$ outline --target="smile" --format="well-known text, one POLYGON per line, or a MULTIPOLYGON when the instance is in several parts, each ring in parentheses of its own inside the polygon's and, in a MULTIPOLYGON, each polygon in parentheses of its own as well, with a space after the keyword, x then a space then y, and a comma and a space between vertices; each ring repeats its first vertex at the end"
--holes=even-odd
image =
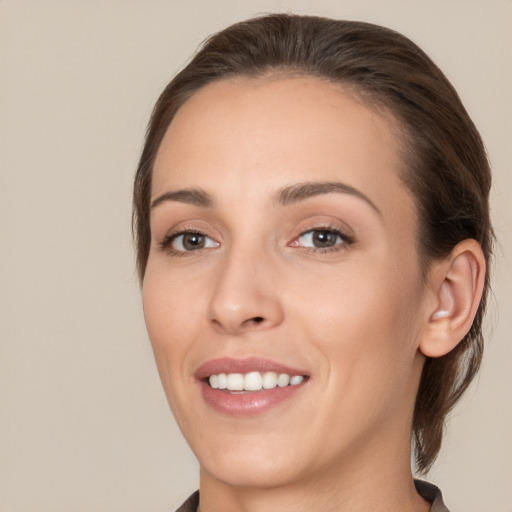
POLYGON ((236 358, 223 358, 211 360, 201 366, 195 373, 195 377, 199 383, 203 399, 208 406, 218 412, 232 416, 252 416, 262 414, 290 401, 305 388, 310 379, 310 375, 304 369, 294 368, 271 360, 254 357, 240 359, 236 358))
POLYGON ((223 373, 211 375, 208 379, 210 387, 214 389, 225 390, 236 392, 250 392, 273 389, 277 387, 283 388, 289 386, 295 386, 304 382, 304 376, 300 375, 290 375, 286 373, 279 373, 271 371, 265 372, 252 371, 246 374, 238 373, 223 373))

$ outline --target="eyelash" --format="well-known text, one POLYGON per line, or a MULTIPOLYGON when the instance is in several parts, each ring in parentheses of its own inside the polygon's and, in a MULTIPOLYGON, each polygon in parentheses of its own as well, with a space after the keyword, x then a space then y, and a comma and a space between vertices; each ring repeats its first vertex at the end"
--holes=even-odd
MULTIPOLYGON (((353 244, 355 240, 335 226, 318 226, 304 231, 292 241, 291 247, 302 248, 303 251, 309 254, 321 253, 325 254, 338 252, 353 244), (299 239, 310 233, 316 232, 320 232, 329 234, 341 239, 341 242, 329 247, 307 247, 296 244, 299 239)), ((181 236, 189 234, 199 236, 214 242, 218 246, 218 242, 200 231, 192 229, 187 229, 167 234, 159 245, 161 250, 169 252, 173 256, 186 256, 198 252, 209 249, 214 247, 204 247, 194 250, 179 250, 172 247, 173 242, 181 236)))
POLYGON ((294 239, 294 243, 309 233, 321 232, 319 233, 327 233, 341 239, 341 242, 329 247, 305 247, 297 245, 293 245, 296 247, 301 247, 306 253, 311 254, 321 253, 325 254, 330 253, 335 253, 345 249, 354 243, 354 239, 341 230, 337 227, 332 225, 326 226, 318 226, 303 232, 297 237, 294 239))
POLYGON ((173 256, 186 256, 196 252, 202 252, 203 249, 208 249, 212 247, 207 247, 199 248, 195 250, 179 250, 172 247, 173 242, 181 236, 184 236, 188 234, 193 235, 197 235, 204 238, 212 241, 219 246, 218 242, 199 231, 194 229, 186 229, 171 233, 167 234, 159 245, 161 250, 169 252, 173 256))

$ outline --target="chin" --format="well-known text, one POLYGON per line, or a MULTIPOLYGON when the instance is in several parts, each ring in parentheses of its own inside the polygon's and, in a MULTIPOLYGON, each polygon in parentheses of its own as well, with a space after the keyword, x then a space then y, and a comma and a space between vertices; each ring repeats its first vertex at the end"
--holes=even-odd
POLYGON ((192 446, 201 466, 201 473, 231 486, 253 488, 273 488, 283 486, 301 478, 303 471, 301 462, 297 457, 297 451, 287 446, 285 440, 277 444, 264 439, 259 435, 248 439, 243 436, 234 436, 230 441, 222 440, 218 438, 213 442, 203 439, 204 445, 200 446, 192 446), (209 447, 204 449, 207 442, 209 447))
POLYGON ((250 488, 269 489, 283 486, 289 484, 294 481, 300 479, 300 472, 298 471, 297 462, 293 461, 288 464, 284 461, 280 460, 277 461, 271 457, 265 457, 260 454, 247 453, 244 449, 239 452, 240 456, 223 456, 204 463, 200 459, 201 472, 208 474, 216 480, 221 481, 227 485, 240 488, 250 488))

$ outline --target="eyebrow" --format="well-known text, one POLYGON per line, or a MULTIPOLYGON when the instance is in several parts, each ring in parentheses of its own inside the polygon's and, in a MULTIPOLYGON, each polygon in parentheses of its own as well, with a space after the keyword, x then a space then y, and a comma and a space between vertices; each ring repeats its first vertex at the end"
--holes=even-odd
POLYGON ((175 191, 169 191, 161 195, 151 202, 151 209, 155 208, 161 204, 168 201, 172 201, 184 203, 205 208, 210 208, 215 205, 211 196, 203 190, 196 188, 190 189, 183 189, 175 191))
MULTIPOLYGON (((364 201, 381 216, 383 215, 378 208, 367 196, 357 189, 349 185, 339 182, 332 182, 309 182, 299 183, 282 188, 277 193, 274 199, 275 204, 286 206, 298 202, 320 195, 332 193, 342 193, 354 196, 364 201)), ((173 191, 169 191, 161 195, 151 202, 151 210, 165 202, 169 201, 179 202, 205 208, 212 208, 215 204, 213 198, 206 192, 198 188, 190 188, 173 191)))
POLYGON ((300 183, 285 187, 280 190, 276 196, 276 203, 280 205, 287 205, 320 195, 332 193, 340 193, 352 195, 364 201, 382 217, 382 213, 378 208, 367 196, 357 189, 349 185, 339 182, 308 182, 300 183))

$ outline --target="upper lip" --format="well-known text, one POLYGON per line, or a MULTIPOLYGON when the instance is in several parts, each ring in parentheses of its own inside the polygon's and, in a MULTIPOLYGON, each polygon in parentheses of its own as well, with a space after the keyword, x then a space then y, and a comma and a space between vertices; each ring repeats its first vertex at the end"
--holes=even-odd
POLYGON ((304 370, 291 367, 269 359, 254 357, 242 358, 244 359, 224 357, 210 360, 200 366, 195 373, 195 377, 199 380, 205 379, 212 375, 223 373, 240 373, 245 374, 253 371, 268 372, 272 371, 278 373, 285 373, 292 376, 297 375, 301 375, 305 376, 308 374, 304 370))

